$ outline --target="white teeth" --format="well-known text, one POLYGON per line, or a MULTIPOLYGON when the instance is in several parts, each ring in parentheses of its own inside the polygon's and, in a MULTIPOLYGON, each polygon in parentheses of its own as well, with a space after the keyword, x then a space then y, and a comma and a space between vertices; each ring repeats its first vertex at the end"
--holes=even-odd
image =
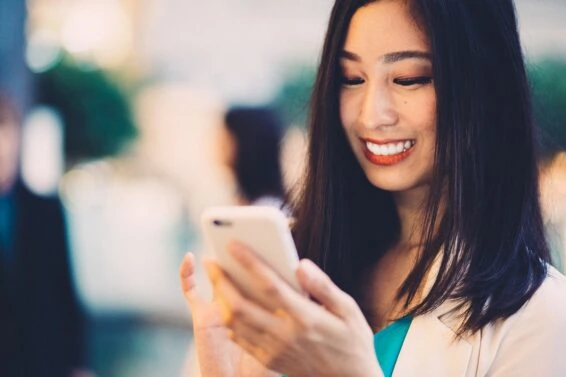
POLYGON ((407 140, 402 142, 383 144, 377 144, 366 141, 366 146, 368 150, 372 153, 376 155, 389 156, 399 154, 405 151, 414 146, 415 142, 414 140, 407 140))

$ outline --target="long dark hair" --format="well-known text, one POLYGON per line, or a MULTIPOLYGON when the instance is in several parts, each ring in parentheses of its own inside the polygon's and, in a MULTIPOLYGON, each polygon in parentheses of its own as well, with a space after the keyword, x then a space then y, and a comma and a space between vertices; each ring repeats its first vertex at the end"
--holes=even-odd
MULTIPOLYGON (((424 223, 423 252, 398 293, 408 308, 422 284, 423 278, 438 256, 442 256, 436 280, 427 295, 409 314, 418 315, 431 311, 447 299, 457 300, 465 311, 465 320, 460 331, 476 331, 492 321, 512 315, 530 298, 545 278, 549 253, 545 240, 538 195, 538 178, 530 97, 512 0, 408 0, 408 5, 416 21, 429 37, 432 55, 437 104, 436 161, 424 223), (445 210, 439 210, 441 200, 445 201, 445 210)), ((340 76, 339 58, 351 19, 356 10, 372 1, 364 0, 337 0, 332 11, 311 103, 309 154, 303 189, 296 208, 295 238, 300 252, 320 265, 340 287, 353 296, 365 310, 364 278, 384 253, 398 240, 400 225, 391 194, 371 185, 365 177, 348 144, 340 121, 339 106, 340 76)))
POLYGON ((280 158, 280 150, 284 132, 284 125, 278 112, 274 109, 262 106, 254 107, 235 106, 229 109, 225 116, 225 126, 235 141, 236 145, 235 161, 233 166, 240 194, 247 200, 252 202, 263 196, 269 196, 284 198, 284 188, 280 158))

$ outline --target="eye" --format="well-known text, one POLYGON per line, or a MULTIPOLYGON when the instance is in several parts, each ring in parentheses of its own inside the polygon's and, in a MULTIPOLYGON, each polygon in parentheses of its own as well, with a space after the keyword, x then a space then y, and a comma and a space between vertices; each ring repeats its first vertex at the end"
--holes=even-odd
POLYGON ((398 85, 404 86, 423 85, 429 84, 432 83, 432 77, 426 76, 419 76, 421 77, 400 78, 394 79, 393 82, 398 85))
POLYGON ((344 86, 356 86, 364 83, 364 79, 363 79, 359 77, 350 77, 342 76, 341 79, 341 84, 344 86))

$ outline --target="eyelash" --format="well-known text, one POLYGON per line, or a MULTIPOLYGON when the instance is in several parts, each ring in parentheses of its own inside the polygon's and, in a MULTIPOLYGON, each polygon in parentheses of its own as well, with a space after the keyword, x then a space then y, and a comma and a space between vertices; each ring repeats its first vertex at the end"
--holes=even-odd
POLYGON ((361 78, 348 78, 344 76, 342 76, 341 81, 342 85, 347 86, 355 86, 364 83, 364 80, 361 78))
POLYGON ((420 76, 422 77, 417 77, 398 79, 394 79, 393 81, 394 83, 402 86, 423 85, 432 83, 432 77, 424 76, 420 76))
MULTIPOLYGON (((432 83, 432 77, 424 76, 419 77, 403 78, 398 78, 393 80, 394 83, 401 86, 424 85, 432 83)), ((354 86, 362 84, 366 81, 361 78, 348 78, 344 76, 340 79, 343 86, 354 86)))

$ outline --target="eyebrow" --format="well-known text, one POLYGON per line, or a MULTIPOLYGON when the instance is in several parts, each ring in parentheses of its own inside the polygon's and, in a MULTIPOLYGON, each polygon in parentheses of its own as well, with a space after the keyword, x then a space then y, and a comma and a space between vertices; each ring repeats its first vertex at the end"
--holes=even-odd
MULTIPOLYGON (((412 50, 408 50, 406 51, 401 51, 388 53, 380 57, 383 62, 389 64, 397 62, 402 60, 409 59, 418 59, 432 61, 432 57, 431 53, 422 51, 412 50)), ((361 57, 356 54, 346 50, 343 50, 340 55, 341 59, 351 60, 357 62, 361 62, 361 57)))

